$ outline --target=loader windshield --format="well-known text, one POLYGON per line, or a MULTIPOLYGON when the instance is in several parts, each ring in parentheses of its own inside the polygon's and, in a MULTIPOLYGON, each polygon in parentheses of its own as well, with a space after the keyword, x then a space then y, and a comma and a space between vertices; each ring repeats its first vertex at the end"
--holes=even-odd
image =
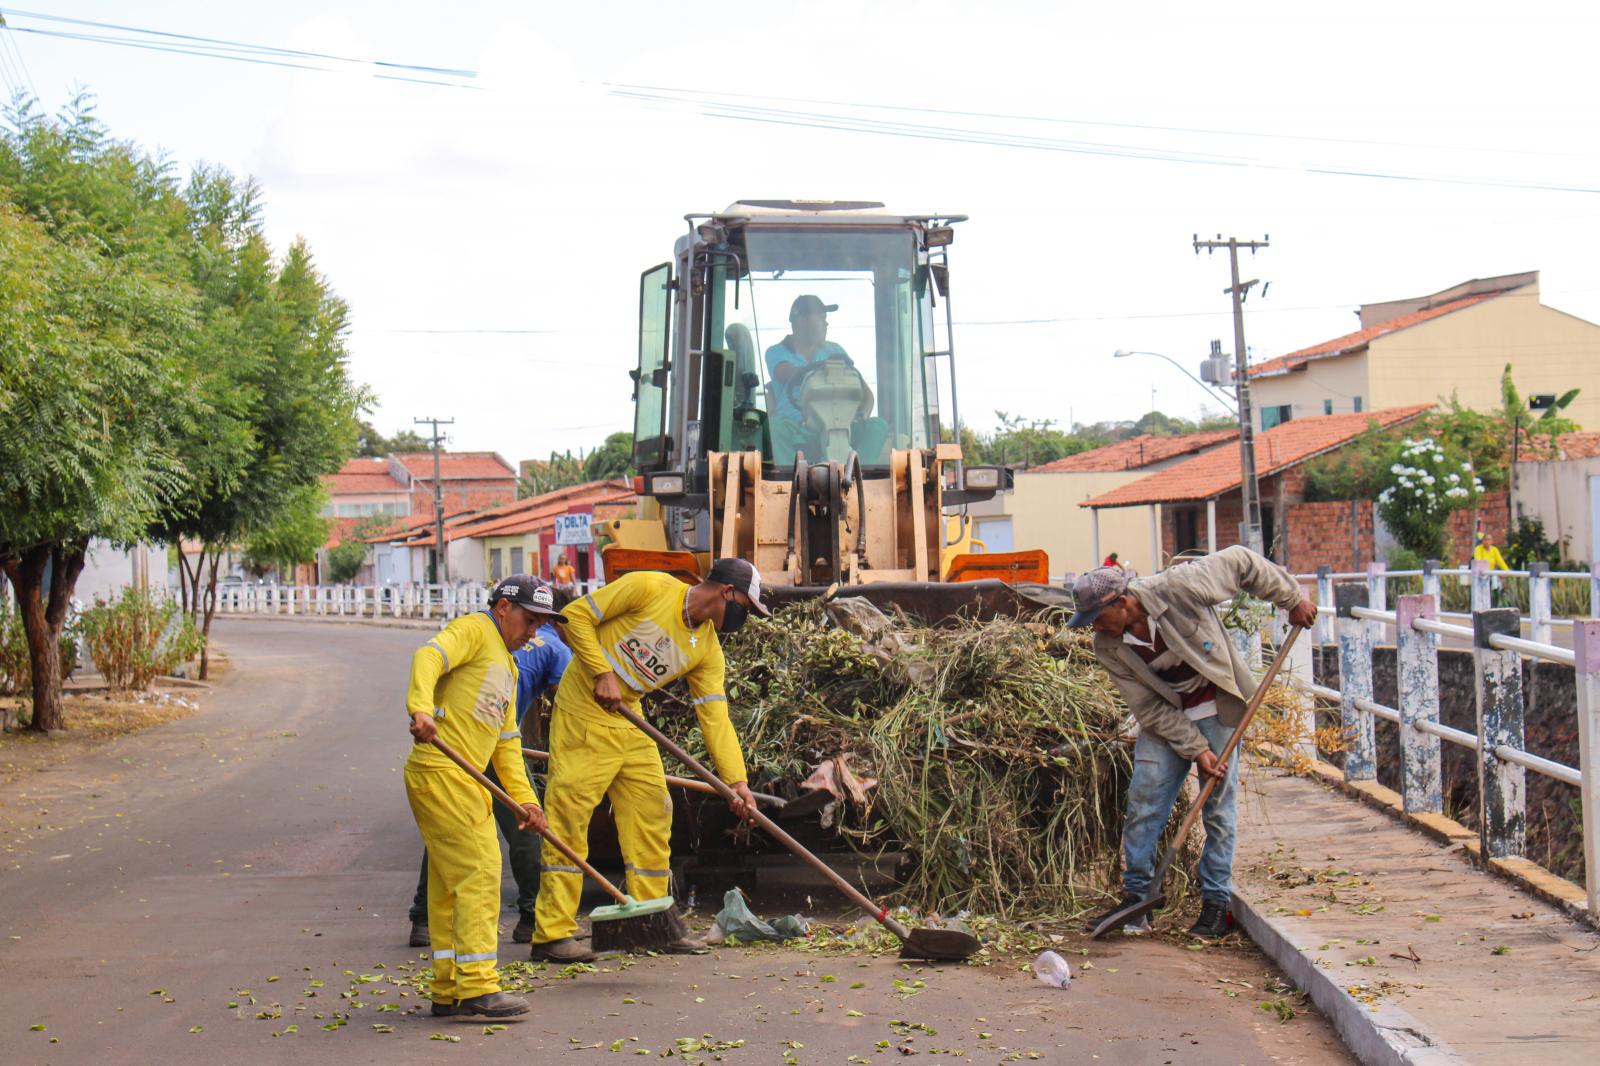
POLYGON ((915 245, 910 230, 884 227, 809 227, 751 226, 744 231, 748 273, 737 309, 732 299, 723 302, 726 328, 751 350, 760 373, 775 465, 792 466, 798 451, 810 462, 828 459, 841 462, 854 450, 864 466, 885 466, 891 449, 930 447, 929 408, 918 337, 915 245))

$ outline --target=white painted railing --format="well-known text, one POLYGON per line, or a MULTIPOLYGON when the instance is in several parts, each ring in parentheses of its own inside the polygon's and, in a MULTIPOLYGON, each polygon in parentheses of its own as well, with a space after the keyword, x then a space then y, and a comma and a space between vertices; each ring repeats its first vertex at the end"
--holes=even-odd
POLYGON ((1479 832, 1483 855, 1489 858, 1525 857, 1527 770, 1578 789, 1590 920, 1600 917, 1600 619, 1572 620, 1572 649, 1520 637, 1523 620, 1516 608, 1475 608, 1469 627, 1441 621, 1437 594, 1400 595, 1393 611, 1372 603, 1374 589, 1364 574, 1333 586, 1319 609, 1319 630, 1333 627, 1339 652, 1339 689, 1305 683, 1310 695, 1338 704, 1341 728, 1348 743, 1343 770, 1348 781, 1374 780, 1377 772, 1374 723, 1379 718, 1396 723, 1400 731, 1400 793, 1407 813, 1442 813, 1441 740, 1476 752, 1479 832), (1580 763, 1576 768, 1527 752, 1524 741, 1523 657, 1573 668, 1580 763), (1476 733, 1466 732, 1441 724, 1437 644, 1441 636, 1470 642, 1474 663, 1476 733), (1372 648, 1392 632, 1396 648, 1397 708, 1373 701, 1372 648))
POLYGON ((236 615, 251 614, 383 618, 450 619, 487 606, 489 588, 479 585, 408 584, 404 585, 275 585, 232 584, 219 586, 217 590, 217 610, 219 614, 236 615))

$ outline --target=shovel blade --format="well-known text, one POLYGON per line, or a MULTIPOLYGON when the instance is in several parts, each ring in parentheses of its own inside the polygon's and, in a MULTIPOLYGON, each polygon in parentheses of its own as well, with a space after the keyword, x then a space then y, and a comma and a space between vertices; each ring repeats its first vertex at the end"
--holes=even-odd
POLYGON ((1130 905, 1112 913, 1095 926, 1091 932, 1091 939, 1099 939, 1113 929, 1119 929, 1128 922, 1148 914, 1160 906, 1165 900, 1164 893, 1157 892, 1136 903, 1130 905))
POLYGON ((963 961, 981 950, 981 942, 963 923, 949 919, 942 928, 914 928, 901 945, 900 958, 934 961, 963 961))
POLYGON ((824 789, 810 789, 804 791, 799 797, 788 801, 777 811, 778 820, 786 820, 804 817, 818 812, 836 798, 824 789))

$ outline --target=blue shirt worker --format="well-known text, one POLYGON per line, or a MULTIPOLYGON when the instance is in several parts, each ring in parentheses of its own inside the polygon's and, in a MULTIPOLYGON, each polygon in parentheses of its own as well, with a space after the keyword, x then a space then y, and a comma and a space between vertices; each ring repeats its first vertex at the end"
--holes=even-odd
MULTIPOLYGON (((819 435, 807 426, 795 391, 805 371, 830 359, 841 360, 854 369, 853 362, 842 346, 827 340, 827 313, 838 310, 838 304, 824 304, 818 296, 807 294, 796 298, 789 313, 791 333, 766 351, 765 360, 774 395, 771 429, 775 461, 781 465, 792 463, 798 450, 812 462, 822 459, 819 435)), ((875 400, 871 389, 862 378, 862 400, 850 429, 851 444, 864 464, 887 463, 888 424, 882 419, 870 416, 875 400)))
MULTIPOLYGON (((625 864, 628 894, 641 901, 668 895, 672 812, 660 751, 652 739, 614 711, 624 705, 636 712, 644 695, 684 677, 705 743, 719 774, 734 791, 733 812, 743 819, 755 808, 724 689, 725 663, 718 634, 737 630, 751 611, 766 617, 768 610, 761 602, 759 574, 745 559, 717 559, 706 579, 691 588, 668 574, 641 571, 628 574, 569 604, 565 632, 575 656, 559 687, 551 723, 550 768, 546 797, 551 829, 581 856, 586 856, 590 817, 596 806, 609 797, 625 864)), ((536 910, 537 922, 531 958, 566 963, 593 960, 594 954, 575 940, 583 874, 565 861, 544 866, 536 910)), ((705 943, 687 936, 662 949, 674 953, 704 951, 705 943)))
POLYGON ((550 589, 520 574, 499 583, 491 592, 489 609, 455 619, 413 654, 406 703, 414 745, 403 772, 407 798, 429 854, 427 914, 432 972, 429 991, 434 1016, 481 1015, 493 1018, 521 1015, 530 1009, 525 999, 502 992, 496 967, 501 870, 500 850, 491 813, 494 802, 486 790, 430 742, 437 736, 474 766, 492 765, 503 788, 522 808, 514 818, 521 829, 543 830, 546 820, 528 777, 514 700, 518 668, 512 656, 548 618, 560 619, 550 589))
MULTIPOLYGON (((551 698, 572 655, 553 624, 546 622, 526 644, 511 655, 517 667, 516 694, 517 725, 523 734, 524 746, 542 747, 542 732, 539 719, 539 699, 551 698)), ((518 828, 514 813, 497 803, 492 808, 499 831, 507 844, 510 869, 517 888, 516 905, 520 916, 511 936, 514 943, 529 943, 534 927, 534 906, 538 892, 542 839, 537 833, 518 828)), ((411 911, 410 947, 426 947, 430 944, 428 922, 428 856, 425 849, 411 911)), ((516 579, 536 588, 541 579, 521 574, 516 579)), ((486 768, 486 776, 499 783, 493 764, 486 768)), ((532 765, 526 767, 531 781, 539 778, 532 765)))
MULTIPOLYGON (((1188 932, 1198 938, 1216 938, 1227 933, 1236 819, 1237 762, 1218 759, 1256 689, 1256 677, 1235 651, 1215 608, 1244 592, 1287 611, 1291 624, 1308 627, 1316 621, 1316 610, 1287 571, 1244 546, 1234 546, 1201 559, 1176 565, 1147 578, 1133 578, 1120 566, 1104 566, 1080 575, 1073 590, 1077 608, 1068 625, 1092 626, 1095 660, 1113 681, 1140 727, 1126 803, 1123 839, 1123 896, 1116 906, 1088 922, 1091 929, 1112 914, 1149 896, 1159 840, 1191 764, 1201 777, 1218 781, 1202 811, 1205 839, 1198 868, 1202 902, 1200 918, 1188 932)), ((1143 915, 1120 931, 1135 936, 1150 929, 1143 915)))

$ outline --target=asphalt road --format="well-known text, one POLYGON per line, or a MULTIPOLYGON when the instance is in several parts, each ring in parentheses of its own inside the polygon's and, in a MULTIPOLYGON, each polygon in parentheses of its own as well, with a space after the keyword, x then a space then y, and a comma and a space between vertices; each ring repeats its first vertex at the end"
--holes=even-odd
MULTIPOLYGON (((525 1061, 542 1052, 576 1064, 620 1054, 737 1064, 882 1062, 941 1051, 973 1062, 1336 1063, 1350 1062, 1322 1018, 1304 1014, 1285 1024, 1263 1009, 1270 967, 1249 948, 1196 951, 1152 939, 1090 946, 1074 935, 1062 944, 1079 975, 1068 991, 1045 988, 1015 966, 912 968, 892 957, 736 948, 699 957, 628 960, 585 973, 523 972, 535 1012, 502 1028, 429 1018, 413 985, 428 964, 404 944, 419 845, 398 772, 408 748, 401 707, 406 661, 421 637, 405 630, 227 619, 216 629, 233 667, 192 718, 106 743, 64 766, 27 773, 0 784, 0 1063, 276 1063, 309 1056, 332 1062, 525 1061)), ((522 960, 526 949, 509 941, 510 911, 503 920, 502 962, 522 960)))

